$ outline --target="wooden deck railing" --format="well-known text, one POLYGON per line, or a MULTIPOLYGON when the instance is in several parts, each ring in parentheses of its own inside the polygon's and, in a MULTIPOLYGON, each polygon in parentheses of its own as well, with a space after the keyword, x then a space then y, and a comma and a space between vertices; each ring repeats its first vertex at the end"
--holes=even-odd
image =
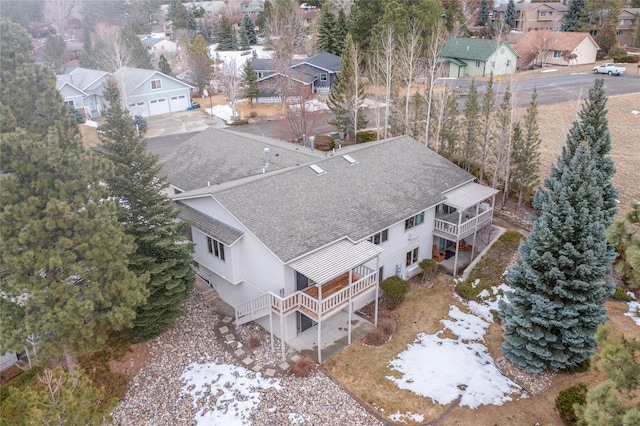
POLYGON ((493 209, 489 209, 459 224, 441 219, 436 218, 435 221, 434 229, 438 230, 456 237, 456 240, 460 238, 468 235, 473 232, 474 228, 479 228, 491 221, 493 209))

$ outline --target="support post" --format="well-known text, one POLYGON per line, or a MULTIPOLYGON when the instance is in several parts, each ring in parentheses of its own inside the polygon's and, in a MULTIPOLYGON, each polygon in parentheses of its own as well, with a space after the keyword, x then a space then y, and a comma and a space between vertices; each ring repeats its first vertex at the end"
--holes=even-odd
POLYGON ((322 352, 321 354, 322 348, 321 331, 322 321, 320 317, 318 319, 318 363, 322 365, 322 352))
POLYGON ((281 309, 280 316, 280 328, 281 334, 280 338, 281 342, 281 353, 282 361, 286 360, 285 354, 284 337, 284 323, 283 325, 284 316, 282 311, 281 309))
POLYGON ((273 310, 271 306, 271 297, 268 299, 270 300, 269 307, 269 315, 270 335, 270 342, 271 351, 273 352, 274 351, 274 347, 273 328, 273 310))

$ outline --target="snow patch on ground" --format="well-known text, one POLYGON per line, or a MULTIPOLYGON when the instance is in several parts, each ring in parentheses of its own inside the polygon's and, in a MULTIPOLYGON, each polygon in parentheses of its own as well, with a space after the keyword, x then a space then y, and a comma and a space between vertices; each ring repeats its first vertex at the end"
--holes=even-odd
MULTIPOLYGON (((500 405, 512 399, 512 395, 520 395, 524 397, 518 385, 500 373, 487 349, 482 343, 486 328, 490 325, 491 315, 485 307, 488 318, 483 315, 463 313, 457 306, 450 306, 449 317, 453 320, 445 319, 440 321, 456 335, 459 339, 442 338, 438 337, 439 332, 433 335, 422 333, 417 336, 415 341, 411 344, 393 360, 389 362, 390 367, 401 374, 402 377, 386 376, 399 387, 429 398, 434 402, 445 405, 461 396, 460 405, 475 408, 481 405, 500 405)), ((493 288, 493 292, 496 296, 501 288, 493 288)), ((478 309, 482 304, 476 303, 478 309)))
POLYGON ((630 317, 636 324, 636 325, 640 326, 640 303, 636 301, 630 301, 632 302, 628 302, 629 309, 628 313, 623 314, 630 317))
POLYGON ((226 122, 231 120, 233 114, 230 105, 217 105, 212 108, 205 108, 208 114, 219 118, 226 122))
POLYGON ((91 127, 97 128, 99 126, 97 122, 90 120, 86 120, 83 124, 88 126, 91 127))
POLYGON ((399 411, 389 416, 390 419, 396 422, 407 423, 404 419, 408 419, 413 422, 420 423, 424 421, 424 416, 420 414, 416 414, 408 412, 409 413, 400 413, 399 411))
POLYGON ((329 108, 326 103, 314 99, 309 101, 305 102, 305 107, 306 111, 314 112, 315 111, 325 110, 329 110, 329 108))
POLYGON ((542 73, 549 73, 556 72, 559 70, 555 69, 547 69, 549 70, 545 70, 539 71, 542 73))
POLYGON ((185 384, 180 395, 191 395, 195 407, 203 407, 196 413, 195 422, 200 425, 209 425, 216 424, 228 426, 238 426, 250 424, 248 419, 253 409, 260 404, 260 395, 256 388, 269 389, 267 388, 281 389, 278 379, 263 379, 261 375, 245 368, 226 364, 207 363, 201 364, 196 362, 186 367, 181 377, 185 384), (198 400, 204 400, 202 405, 198 404, 198 400))
POLYGON ((631 113, 633 115, 639 115, 640 113, 640 111, 638 110, 632 110, 631 113))

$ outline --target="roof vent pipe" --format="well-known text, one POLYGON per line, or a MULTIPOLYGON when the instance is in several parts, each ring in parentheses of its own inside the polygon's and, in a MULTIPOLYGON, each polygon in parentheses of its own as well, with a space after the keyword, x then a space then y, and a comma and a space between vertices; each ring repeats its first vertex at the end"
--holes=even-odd
POLYGON ((264 167, 266 168, 270 166, 270 149, 268 148, 264 148, 264 167))
POLYGON ((309 139, 311 152, 314 152, 315 144, 315 138, 314 136, 310 136, 309 139))

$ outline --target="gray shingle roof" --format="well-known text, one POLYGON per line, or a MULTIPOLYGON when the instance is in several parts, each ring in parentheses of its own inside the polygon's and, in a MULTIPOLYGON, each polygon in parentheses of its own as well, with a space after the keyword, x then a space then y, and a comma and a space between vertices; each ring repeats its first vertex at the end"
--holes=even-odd
MULTIPOLYGON (((342 150, 336 155, 316 162, 326 173, 318 175, 305 164, 275 173, 268 173, 258 179, 252 179, 237 185, 206 188, 219 202, 284 262, 293 260, 311 251, 345 237, 358 241, 443 201, 443 192, 473 180, 474 177, 409 137, 399 137, 378 142, 359 145, 342 150), (340 156, 347 153, 358 162, 352 165, 340 156)), ((179 198, 191 194, 180 194, 179 198)))
POLYGON ((223 129, 209 128, 199 133, 180 145, 176 150, 166 155, 161 159, 163 163, 162 174, 167 176, 172 185, 184 191, 216 185, 261 174, 264 163, 264 148, 270 148, 270 172, 287 168, 313 161, 319 154, 313 155, 308 152, 303 152, 301 146, 268 138, 243 134, 223 129))
POLYGON ((67 81, 75 87, 84 91, 85 91, 87 87, 106 75, 109 75, 109 73, 105 71, 96 70, 78 67, 72 69, 68 72, 59 76, 58 82, 63 81, 67 81))
POLYGON ((302 61, 301 63, 306 63, 325 70, 332 72, 339 72, 341 67, 341 59, 340 57, 327 52, 322 52, 302 61))
POLYGON ((269 71, 274 72, 276 69, 276 60, 267 58, 252 58, 251 63, 255 71, 269 71))
POLYGON ((240 238, 244 234, 240 230, 236 229, 196 210, 180 202, 176 202, 180 211, 180 215, 179 216, 181 220, 191 222, 192 227, 201 231, 205 234, 219 241, 228 246, 232 244, 240 238))

